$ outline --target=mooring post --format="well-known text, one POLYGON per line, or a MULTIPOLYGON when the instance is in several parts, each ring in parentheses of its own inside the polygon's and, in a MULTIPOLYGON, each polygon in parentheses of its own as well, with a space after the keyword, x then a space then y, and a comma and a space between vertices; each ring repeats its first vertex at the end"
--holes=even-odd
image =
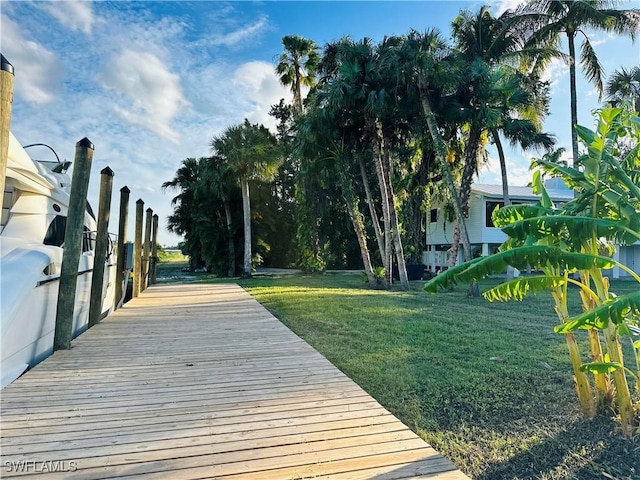
POLYGON ((54 350, 69 349, 71 344, 75 298, 77 286, 79 261, 82 249, 83 237, 83 230, 87 201, 87 194, 94 146, 86 137, 76 143, 75 155, 65 233, 64 247, 59 284, 59 292, 57 301, 56 320, 54 338, 54 350))
POLYGON ((138 297, 140 292, 141 292, 140 283, 142 277, 141 273, 142 253, 142 232, 143 226, 144 202, 141 198, 136 201, 136 214, 135 233, 133 259, 133 297, 138 297))
POLYGON ((150 207, 146 210, 145 237, 143 251, 142 267, 141 290, 143 292, 146 288, 148 283, 149 263, 150 249, 151 237, 152 219, 153 211, 150 207))
POLYGON ((94 255, 94 263, 90 297, 89 320, 89 329, 100 321, 102 312, 104 275, 107 252, 109 241, 108 227, 109 223, 114 172, 107 166, 100 172, 101 178, 98 217, 97 223, 96 244, 94 255))
POLYGON ((8 159, 8 153, 13 96, 14 68, 4 56, 0 54, 1 58, 0 75, 0 166, 0 193, 3 197, 0 197, 0 209, 3 205, 4 194, 5 188, 6 170, 8 159))
POLYGON ((157 237, 158 231, 158 224, 159 218, 157 214, 154 214, 152 218, 152 229, 151 258, 150 283, 155 285, 157 276, 158 252, 158 241, 157 237))
POLYGON ((117 256, 117 265, 115 291, 114 309, 117 309, 120 301, 123 295, 124 281, 126 254, 125 249, 126 235, 128 223, 128 212, 130 191, 128 187, 125 186, 120 189, 119 226, 118 231, 117 256))

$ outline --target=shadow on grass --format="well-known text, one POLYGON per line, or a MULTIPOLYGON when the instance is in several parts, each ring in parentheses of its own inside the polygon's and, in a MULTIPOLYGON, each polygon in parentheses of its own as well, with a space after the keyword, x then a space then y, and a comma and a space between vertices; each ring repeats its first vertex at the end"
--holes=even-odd
POLYGON ((513 479, 526 480, 541 479, 568 479, 593 480, 606 478, 621 480, 631 480, 640 478, 640 440, 624 440, 613 431, 613 423, 608 419, 600 417, 592 421, 577 421, 566 425, 566 429, 556 435, 542 439, 524 451, 513 456, 506 461, 489 465, 483 473, 474 478, 478 480, 513 479))

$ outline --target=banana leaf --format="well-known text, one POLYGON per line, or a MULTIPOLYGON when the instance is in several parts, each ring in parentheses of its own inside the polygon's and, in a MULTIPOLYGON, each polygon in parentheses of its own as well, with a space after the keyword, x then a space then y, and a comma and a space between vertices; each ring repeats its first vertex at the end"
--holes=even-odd
POLYGON ((448 288, 460 282, 477 281, 489 275, 501 273, 510 265, 521 270, 526 269, 529 265, 533 268, 555 267, 564 270, 587 270, 593 268, 611 268, 616 264, 611 258, 584 253, 569 252, 556 247, 536 245, 518 247, 510 250, 502 251, 487 257, 481 257, 452 268, 440 274, 425 285, 425 290, 431 293, 437 292, 438 288, 448 288))
POLYGON ((510 237, 521 239, 531 236, 538 238, 556 237, 565 232, 569 235, 571 242, 576 243, 596 237, 604 237, 618 243, 630 244, 640 240, 640 233, 626 228, 623 222, 589 217, 561 215, 551 215, 549 216, 523 219, 502 227, 502 231, 510 237))
POLYGON ((426 291, 433 294, 437 293, 438 289, 442 288, 446 289, 450 288, 458 283, 458 275, 472 265, 486 258, 491 258, 489 257, 480 257, 466 262, 448 269, 440 273, 434 278, 425 284, 424 289, 426 291))
POLYGON ((510 205, 494 210, 492 217, 494 225, 498 228, 526 219, 549 215, 553 214, 553 210, 538 205, 524 204, 519 205, 510 205))
POLYGON ((565 284, 565 278, 558 276, 533 276, 518 278, 501 284, 483 293, 483 297, 489 301, 500 301, 502 302, 512 300, 520 301, 528 294, 534 294, 541 291, 545 291, 565 284))
POLYGON ((568 320, 564 323, 555 327, 554 330, 558 333, 569 333, 581 329, 588 329, 595 328, 601 330, 607 327, 609 320, 616 324, 622 323, 629 315, 640 315, 640 291, 614 298, 591 310, 568 320))

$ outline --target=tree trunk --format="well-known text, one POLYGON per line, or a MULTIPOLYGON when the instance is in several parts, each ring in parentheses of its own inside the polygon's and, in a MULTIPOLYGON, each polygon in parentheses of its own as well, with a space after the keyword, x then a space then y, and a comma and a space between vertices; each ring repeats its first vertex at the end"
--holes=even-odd
POLYGON ((384 258, 385 247, 383 235, 378 216, 375 208, 375 204, 373 200, 363 158, 359 154, 359 162, 360 170, 370 214, 381 258, 384 258))
POLYGON ((502 188, 503 196, 503 202, 505 207, 511 204, 509 194, 509 189, 507 172, 506 167, 506 160, 502 144, 499 136, 499 132, 494 128, 491 132, 497 149, 499 158, 501 173, 502 188))
POLYGON ((576 166, 579 154, 578 151, 578 139, 576 127, 578 122, 577 113, 577 100, 576 77, 576 73, 575 36, 575 32, 568 30, 567 33, 570 61, 569 67, 570 79, 570 92, 571 114, 571 130, 572 152, 573 157, 572 166, 576 166))
MULTIPOLYGON (((492 129, 491 133, 498 152, 500 165, 503 197, 503 206, 508 206, 511 204, 509 194, 509 189, 507 172, 506 167, 506 160, 502 144, 497 129, 492 129)), ((507 265, 505 277, 505 281, 510 281, 514 279, 514 267, 507 265)))
POLYGON ((223 194, 222 199, 225 212, 227 229, 228 255, 228 277, 235 277, 235 248, 233 235, 232 228, 232 217, 229 197, 223 194))
POLYGON ((454 267, 457 263, 458 252, 460 240, 461 232, 460 222, 457 218, 456 220, 452 237, 451 247, 448 251, 449 255, 448 262, 448 268, 454 267))
MULTIPOLYGON (((480 146, 480 138, 482 131, 480 127, 472 122, 469 134, 468 141, 465 150, 465 162, 461 181, 460 200, 462 210, 464 217, 468 216, 470 195, 473 178, 477 171, 478 153, 480 146)), ((470 282, 467 294, 471 297, 477 297, 481 295, 476 281, 470 282)), ((471 250, 469 247, 469 251, 464 252, 465 261, 471 260, 471 250)), ((457 255, 457 245, 455 251, 457 255)), ((454 244, 451 249, 454 250, 454 244)))
POLYGON ((399 231, 399 226, 395 202, 395 194, 393 188, 391 174, 392 167, 391 164, 392 162, 387 140, 385 141, 384 150, 383 173, 385 177, 385 183, 387 190, 387 197, 389 204, 389 212, 391 231, 398 268, 400 282, 403 289, 408 290, 409 284, 402 243, 399 231))
POLYGON ((421 103, 426 122, 433 142, 436 154, 436 158, 440 164, 443 171, 444 178, 448 188, 453 204, 456 215, 460 222, 460 228, 465 256, 471 257, 471 247, 458 192, 455 186, 452 173, 446 159, 446 147, 444 141, 441 137, 434 114, 427 96, 421 89, 421 103))
POLYGON ((376 127, 369 128, 370 137, 373 153, 373 158, 375 165, 379 184, 383 214, 384 234, 384 241, 383 266, 386 271, 386 278, 389 285, 392 283, 391 240, 391 225, 389 207, 388 191, 386 185, 383 163, 380 148, 380 141, 381 135, 376 127))
POLYGON ((363 218, 358 205, 359 201, 353 190, 353 186, 346 170, 346 165, 339 161, 338 165, 340 182, 346 207, 354 229, 359 245, 364 268, 369 286, 373 288, 377 287, 377 281, 374 275, 367 243, 366 233, 365 232, 363 218))
POLYGON ((301 96, 301 85, 300 66, 295 61, 295 80, 293 96, 294 96, 293 101, 296 109, 296 113, 301 114, 303 108, 301 96))
POLYGON ((242 175, 241 179, 241 183, 243 206, 244 239, 244 256, 242 277, 245 278, 251 277, 251 260, 252 256, 251 247, 251 222, 250 201, 250 197, 248 179, 246 175, 242 175))

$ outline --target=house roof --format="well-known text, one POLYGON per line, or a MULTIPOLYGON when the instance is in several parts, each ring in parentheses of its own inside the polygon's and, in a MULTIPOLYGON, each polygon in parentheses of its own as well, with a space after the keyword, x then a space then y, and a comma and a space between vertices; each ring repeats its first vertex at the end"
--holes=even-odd
MULTIPOLYGON (((563 184, 555 183, 545 184, 550 198, 555 201, 567 201, 574 198, 574 192, 563 184)), ((473 184, 471 189, 473 193, 481 194, 486 197, 501 199, 503 196, 502 185, 478 184, 473 184)), ((539 195, 534 194, 531 187, 519 186, 509 186, 509 197, 512 199, 534 200, 539 198, 539 195)))

